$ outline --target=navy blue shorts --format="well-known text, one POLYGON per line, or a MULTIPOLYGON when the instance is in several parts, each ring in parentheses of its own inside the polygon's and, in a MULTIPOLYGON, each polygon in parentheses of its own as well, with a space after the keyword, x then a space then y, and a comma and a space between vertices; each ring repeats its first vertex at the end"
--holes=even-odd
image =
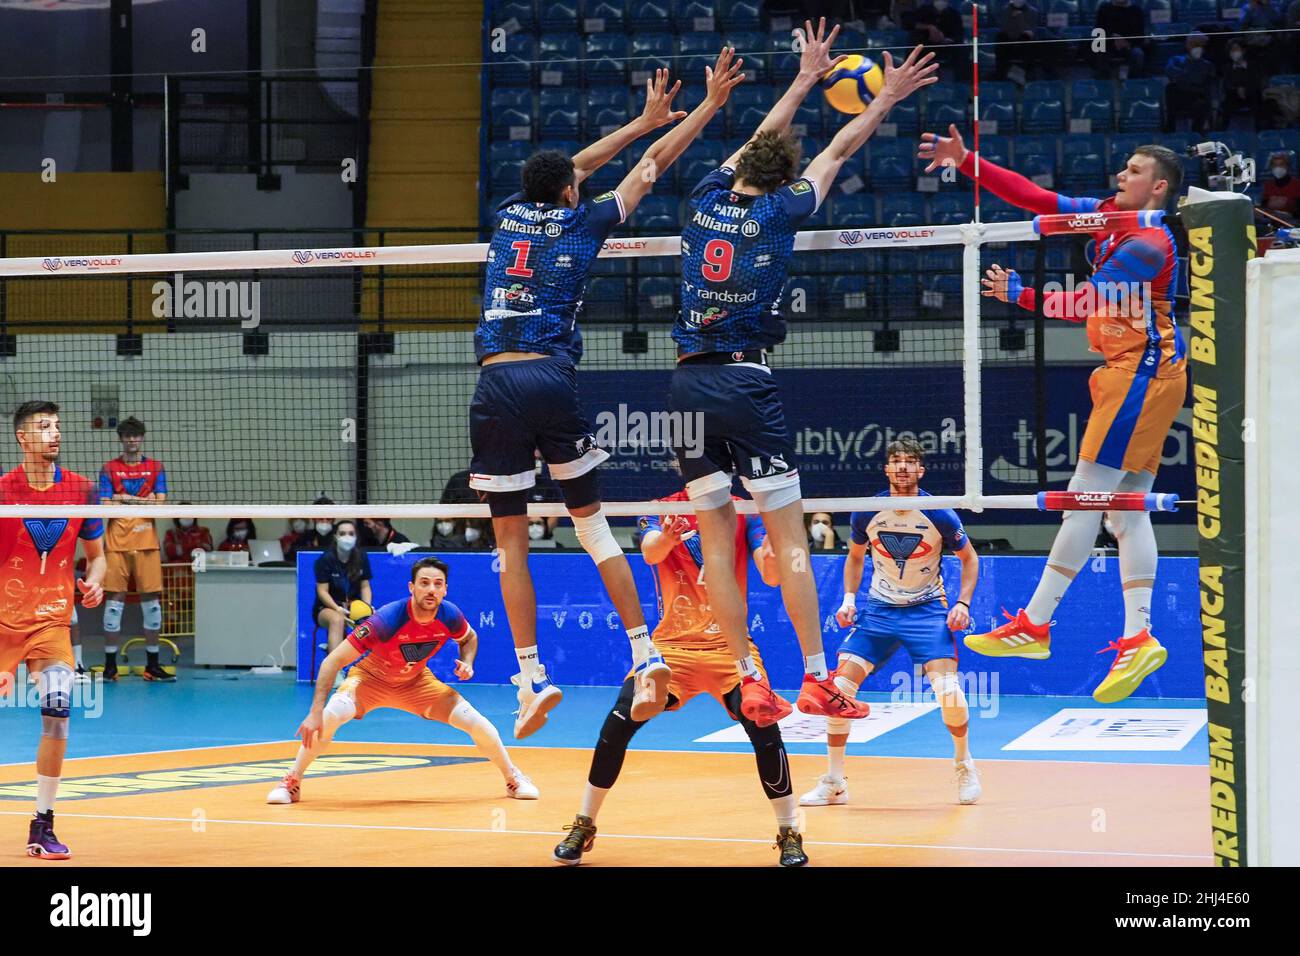
POLYGON ((510 492, 531 488, 535 483, 534 450, 539 450, 557 482, 582 476, 610 457, 598 446, 579 405, 575 369, 571 359, 560 357, 547 358, 495 363, 482 367, 470 408, 470 432, 472 451, 470 487, 481 491, 510 492))
POLYGON ((943 600, 933 600, 914 605, 893 605, 870 598, 858 614, 856 625, 839 649, 839 654, 852 654, 865 660, 877 668, 889 659, 900 646, 905 648, 916 665, 939 659, 957 659, 955 638, 947 626, 948 610, 943 600))
POLYGON ((675 368, 670 386, 670 410, 692 418, 678 432, 681 440, 675 450, 688 491, 693 481, 700 492, 712 491, 721 486, 730 487, 730 474, 738 474, 749 491, 771 491, 799 481, 779 391, 770 370, 741 364, 709 365, 686 363, 675 368), (726 475, 725 486, 717 476, 726 475))

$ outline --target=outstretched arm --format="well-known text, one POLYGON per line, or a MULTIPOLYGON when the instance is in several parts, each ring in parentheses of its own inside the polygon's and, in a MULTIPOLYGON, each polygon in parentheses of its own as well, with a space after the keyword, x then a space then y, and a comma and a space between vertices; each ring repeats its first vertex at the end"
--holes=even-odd
POLYGON ((827 147, 809 165, 803 176, 816 185, 819 196, 826 196, 844 162, 858 151, 873 134, 892 107, 916 90, 937 82, 938 65, 932 52, 921 56, 922 47, 918 45, 911 52, 905 61, 896 68, 888 50, 883 53, 885 82, 882 89, 865 111, 857 116, 838 132, 827 147))
MULTIPOLYGON (((814 34, 811 21, 806 21, 804 29, 798 32, 803 45, 800 62, 800 70, 790 87, 763 120, 751 138, 765 132, 784 132, 789 126, 798 108, 827 72, 847 57, 842 54, 831 59, 829 51, 840 29, 837 24, 831 31, 829 36, 825 35, 825 18, 822 17, 814 34)), ((734 169, 744 145, 726 160, 725 165, 734 169)))
MULTIPOLYGON (((630 171, 617 189, 623 204, 625 216, 630 215, 640 201, 653 187, 659 176, 670 168, 728 99, 731 90, 745 78, 739 70, 744 60, 733 60, 735 48, 723 48, 714 67, 706 67, 707 96, 689 116, 651 146, 634 169, 630 171)), ((661 90, 667 84, 668 74, 664 69, 656 77, 656 90, 661 90)))
POLYGON ((671 111, 671 101, 680 88, 680 80, 671 89, 665 90, 666 83, 659 83, 661 77, 666 81, 667 70, 656 70, 656 77, 647 81, 647 99, 643 112, 640 116, 579 152, 573 157, 576 185, 580 185, 583 181, 637 139, 659 127, 684 118, 687 114, 683 111, 671 111))

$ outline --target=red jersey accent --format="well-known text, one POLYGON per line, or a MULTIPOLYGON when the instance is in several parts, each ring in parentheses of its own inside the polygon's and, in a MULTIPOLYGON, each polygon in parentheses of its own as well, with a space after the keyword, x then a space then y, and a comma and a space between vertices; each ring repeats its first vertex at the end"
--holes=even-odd
POLYGON ((448 641, 463 638, 468 630, 468 622, 458 607, 447 600, 442 601, 433 619, 425 622, 418 622, 413 615, 412 598, 381 606, 354 629, 348 639, 356 650, 369 653, 357 666, 364 671, 391 682, 400 682, 417 676, 429 659, 438 653, 448 641))
MULTIPOLYGON (((99 479, 99 495, 101 499, 109 499, 116 494, 126 494, 144 498, 154 493, 167 494, 165 469, 160 461, 146 457, 136 464, 128 464, 119 457, 109 461, 102 467, 99 479)), ((110 519, 106 541, 106 551, 134 551, 159 550, 159 543, 153 519, 142 517, 110 519)))

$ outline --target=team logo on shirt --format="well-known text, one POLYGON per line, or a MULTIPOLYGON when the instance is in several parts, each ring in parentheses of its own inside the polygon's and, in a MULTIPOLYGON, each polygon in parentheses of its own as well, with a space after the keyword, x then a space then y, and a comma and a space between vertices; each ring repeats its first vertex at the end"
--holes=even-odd
POLYGON ((23 519, 23 523, 27 530, 39 554, 47 554, 56 545, 66 529, 68 524, 68 518, 54 518, 52 519, 23 519))
POLYGON ((925 543, 921 534, 878 531, 876 550, 892 559, 898 568, 900 577, 903 575, 907 561, 914 558, 918 559, 930 554, 932 549, 925 543))
POLYGON ((614 191, 608 191, 592 199, 592 202, 597 203, 608 201, 615 197, 614 191))
POLYGON ((360 623, 352 632, 352 636, 359 642, 363 642, 370 638, 373 634, 371 627, 366 623, 360 623))
POLYGON ((740 231, 743 236, 752 238, 758 235, 760 231, 760 223, 753 219, 746 219, 741 226, 740 231))
POLYGON ((495 287, 493 291, 492 299, 494 305, 519 303, 524 304, 533 304, 537 300, 527 287, 520 283, 514 283, 508 288, 495 287))
POLYGON ((547 236, 553 238, 559 237, 562 232, 562 228, 560 224, 555 222, 547 222, 544 228, 544 231, 547 236))
POLYGON ((799 180, 790 187, 792 194, 799 195, 809 192, 812 186, 805 180, 799 180))
POLYGON ((697 328, 703 328, 723 318, 728 314, 727 310, 716 307, 710 307, 703 312, 693 310, 689 310, 689 324, 697 328))
POLYGON ((436 650, 440 644, 440 641, 432 641, 402 643, 400 647, 404 660, 408 663, 417 663, 423 660, 436 650))

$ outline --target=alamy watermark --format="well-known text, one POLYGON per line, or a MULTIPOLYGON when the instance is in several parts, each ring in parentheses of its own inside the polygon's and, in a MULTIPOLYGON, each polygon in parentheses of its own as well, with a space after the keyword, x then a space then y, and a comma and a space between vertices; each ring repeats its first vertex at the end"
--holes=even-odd
MULTIPOLYGON (((29 680, 26 674, 21 676, 6 672, 0 672, 0 711, 7 708, 28 709, 38 713, 42 707, 42 689, 39 682, 29 680)), ((102 676, 96 674, 92 680, 73 681, 64 689, 70 701, 69 709, 82 712, 82 716, 89 719, 102 717, 104 701, 102 676)))
POLYGON ((176 273, 172 281, 162 280, 155 282, 151 288, 153 295, 152 314, 157 318, 240 319, 241 329, 256 329, 260 323, 260 281, 185 280, 183 273, 176 273))
POLYGON ((646 451, 654 453, 670 453, 679 449, 684 457, 694 459, 702 456, 704 448, 703 412, 653 411, 631 410, 626 403, 620 403, 615 410, 600 411, 595 418, 595 441, 599 447, 612 451, 646 451))
MULTIPOLYGON (((969 711, 979 711, 981 717, 996 718, 999 712, 1000 674, 995 671, 959 671, 955 675, 965 697, 969 711)), ((940 703, 929 680, 921 666, 915 665, 910 673, 900 670, 891 675, 890 682, 893 687, 891 702, 902 704, 927 704, 940 703)))

